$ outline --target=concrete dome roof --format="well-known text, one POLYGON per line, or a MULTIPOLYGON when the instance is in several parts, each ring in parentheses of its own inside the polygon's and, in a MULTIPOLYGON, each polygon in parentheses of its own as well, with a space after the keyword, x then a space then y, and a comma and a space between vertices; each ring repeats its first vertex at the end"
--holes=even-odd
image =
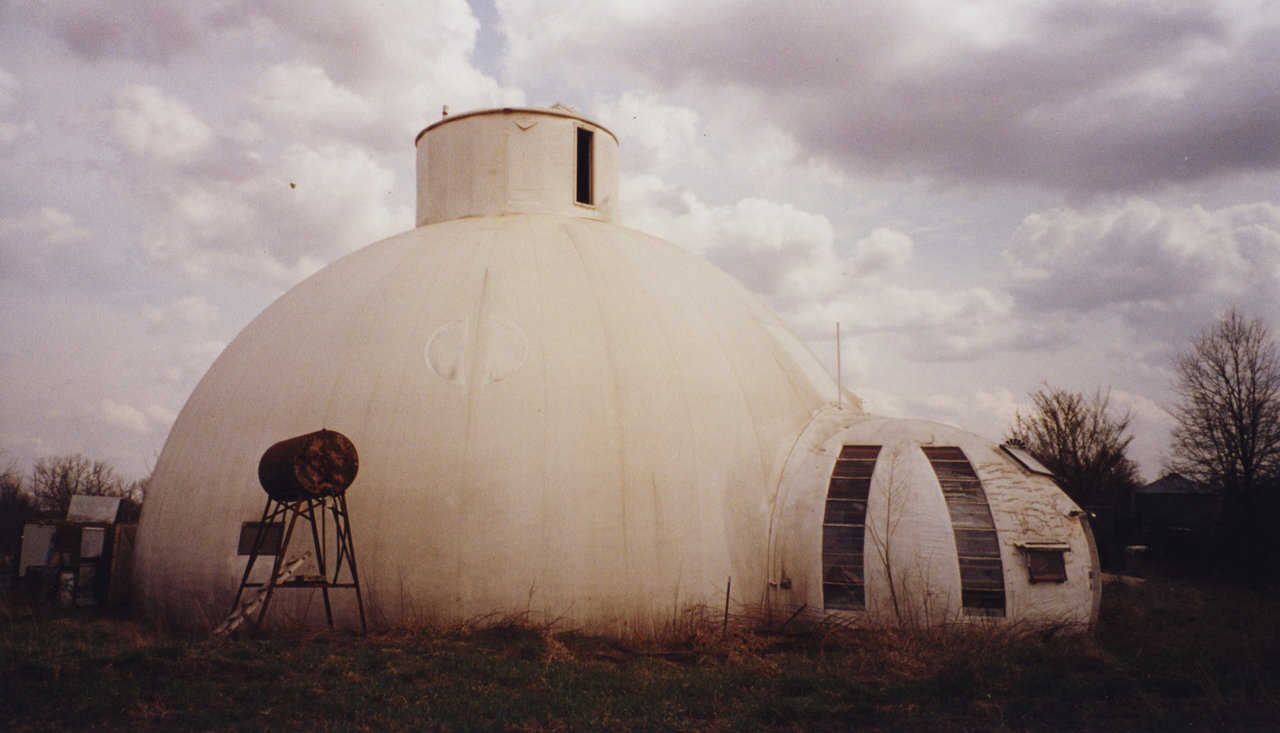
POLYGON ((652 237, 590 219, 541 214, 464 218, 415 229, 356 252, 304 281, 267 309, 232 342, 204 377, 177 420, 156 467, 145 510, 138 563, 145 596, 154 608, 188 614, 188 601, 219 610, 234 590, 245 560, 234 555, 240 522, 256 519, 265 498, 254 472, 263 450, 280 439, 325 427, 347 434, 360 450, 361 470, 348 496, 363 581, 372 606, 391 620, 426 609, 453 617, 530 608, 580 621, 631 621, 671 615, 672 604, 715 600, 729 577, 763 579, 765 556, 751 549, 766 535, 771 501, 785 452, 811 415, 835 396, 835 385, 810 354, 757 298, 707 262, 652 237))

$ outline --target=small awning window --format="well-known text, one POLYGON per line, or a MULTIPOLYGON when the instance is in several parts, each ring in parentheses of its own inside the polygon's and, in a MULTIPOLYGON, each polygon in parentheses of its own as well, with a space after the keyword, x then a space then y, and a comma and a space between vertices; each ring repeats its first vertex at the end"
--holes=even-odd
POLYGON ((1031 583, 1051 582, 1062 583, 1067 581, 1064 554, 1070 550, 1069 544, 1062 542, 1028 542, 1018 543, 1017 547, 1024 553, 1031 583))

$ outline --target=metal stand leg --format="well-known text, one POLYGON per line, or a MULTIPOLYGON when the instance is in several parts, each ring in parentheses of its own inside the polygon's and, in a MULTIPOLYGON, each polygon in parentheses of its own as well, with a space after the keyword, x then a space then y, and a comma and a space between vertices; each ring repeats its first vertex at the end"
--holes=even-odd
POLYGON ((269 497, 263 511, 259 534, 255 538, 229 617, 215 629, 215 633, 227 633, 237 627, 252 611, 254 605, 260 602, 255 625, 261 629, 275 588, 320 588, 323 597, 326 619, 330 629, 334 628, 333 612, 329 588, 352 588, 355 592, 362 636, 368 632, 349 517, 344 495, 331 496, 316 496, 294 501, 279 501, 269 497), (250 582, 249 578, 256 561, 263 552, 268 526, 282 520, 287 516, 288 520, 280 546, 276 549, 270 577, 266 583, 250 582), (299 517, 310 525, 313 549, 286 563, 285 558, 299 517), (323 524, 317 527, 317 509, 322 523, 327 513, 333 515, 336 548, 332 579, 328 575, 323 524), (294 577, 294 572, 313 551, 320 575, 294 577), (242 604, 245 588, 261 588, 258 596, 242 604), (350 582, 343 582, 340 578, 344 562, 349 566, 350 582))

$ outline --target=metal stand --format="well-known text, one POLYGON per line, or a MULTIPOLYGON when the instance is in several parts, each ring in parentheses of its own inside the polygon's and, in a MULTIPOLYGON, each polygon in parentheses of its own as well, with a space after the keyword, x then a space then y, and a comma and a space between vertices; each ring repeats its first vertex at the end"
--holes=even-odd
POLYGON ((257 559, 263 553, 267 531, 258 531, 229 618, 216 629, 214 633, 224 633, 232 630, 251 614, 260 602, 255 625, 261 627, 276 588, 320 588, 323 598, 327 622, 330 628, 334 627, 329 588, 352 588, 355 592, 362 634, 367 633, 354 546, 344 494, 315 496, 289 501, 282 501, 269 497, 263 511, 260 527, 287 520, 287 525, 279 547, 276 552, 269 582, 250 582, 249 577, 257 559), (314 549, 286 564, 284 557, 299 517, 309 525, 314 549), (332 516, 337 547, 331 579, 327 573, 324 522, 327 516, 332 516), (305 557, 313 552, 318 570, 318 575, 294 575, 305 557), (241 600, 246 588, 259 588, 259 592, 242 605, 241 600), (340 578, 345 564, 348 569, 349 581, 343 582, 340 578))

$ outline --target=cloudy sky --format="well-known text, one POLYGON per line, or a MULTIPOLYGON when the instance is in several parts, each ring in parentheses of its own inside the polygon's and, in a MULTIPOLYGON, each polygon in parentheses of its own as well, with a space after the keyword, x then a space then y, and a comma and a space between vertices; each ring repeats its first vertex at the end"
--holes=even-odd
POLYGON ((613 130, 622 141, 622 224, 667 238, 712 260, 769 301, 825 363, 834 364, 834 323, 841 323, 844 378, 876 413, 939 419, 1000 439, 1028 393, 1044 383, 1081 391, 1110 388, 1113 405, 1134 415, 1134 457, 1153 479, 1166 451, 1172 356, 1232 305, 1280 329, 1280 5, 1274 2, 926 1, 794 2, 467 0, 0 1, 0 460, 26 470, 36 457, 76 452, 110 461, 128 478, 146 475, 187 395, 218 353, 251 318, 292 285, 343 254, 413 226, 413 138, 440 110, 565 103, 613 130))

